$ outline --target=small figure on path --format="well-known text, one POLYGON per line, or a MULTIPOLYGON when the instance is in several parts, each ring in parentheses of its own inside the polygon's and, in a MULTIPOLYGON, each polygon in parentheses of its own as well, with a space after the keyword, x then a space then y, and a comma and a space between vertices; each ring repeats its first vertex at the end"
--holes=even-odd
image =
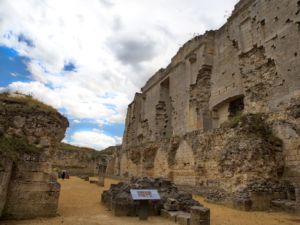
POLYGON ((62 173, 61 177, 63 181, 66 177, 66 170, 63 170, 62 173))

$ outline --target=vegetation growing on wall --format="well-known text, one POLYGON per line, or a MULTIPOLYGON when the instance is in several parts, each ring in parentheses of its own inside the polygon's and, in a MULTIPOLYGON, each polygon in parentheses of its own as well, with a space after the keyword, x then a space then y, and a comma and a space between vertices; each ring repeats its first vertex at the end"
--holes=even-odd
POLYGON ((241 114, 233 117, 228 120, 221 125, 222 128, 235 128, 239 129, 240 132, 245 133, 248 135, 256 135, 256 136, 264 139, 273 144, 281 146, 282 144, 282 140, 275 136, 272 130, 268 124, 266 122, 266 117, 263 113, 260 113, 256 114, 241 114))
POLYGON ((29 154, 35 154, 39 153, 40 149, 33 145, 30 145, 24 138, 20 138, 14 137, 0 133, 0 154, 14 161, 17 161, 21 155, 22 154, 26 153, 29 154))
MULTIPOLYGON (((15 110, 31 111, 38 109, 42 111, 47 112, 57 113, 57 110, 52 107, 41 102, 35 99, 30 95, 26 95, 17 93, 12 94, 8 93, 1 93, 0 96, 0 101, 6 102, 10 102, 17 103, 15 106, 15 110), (20 104, 23 107, 21 108, 20 109, 20 104)), ((14 108, 11 104, 9 108, 11 110, 13 110, 14 108)))

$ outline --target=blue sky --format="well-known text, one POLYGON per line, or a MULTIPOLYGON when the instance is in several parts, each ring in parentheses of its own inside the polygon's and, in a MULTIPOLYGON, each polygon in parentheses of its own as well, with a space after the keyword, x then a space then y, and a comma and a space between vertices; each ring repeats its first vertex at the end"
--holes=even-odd
MULTIPOLYGON (((26 83, 32 82, 31 75, 27 68, 27 64, 30 59, 26 57, 20 56, 17 51, 12 48, 7 47, 2 45, 0 48, 0 68, 1 74, 0 87, 6 87, 10 84, 16 82, 21 82, 26 83)), ((69 119, 70 126, 66 134, 65 141, 72 143, 72 134, 79 132, 86 131, 91 131, 100 129, 98 124, 94 120, 88 119, 84 119, 80 120, 76 119, 69 119)), ((115 123, 111 124, 105 124, 100 127, 103 133, 109 136, 113 136, 122 137, 124 130, 124 123, 115 123)), ((76 70, 76 67, 71 63, 67 63, 64 67, 63 71, 71 71, 76 70)), ((59 111, 67 116, 68 116, 63 108, 58 108, 59 111)), ((23 37, 22 39, 18 39, 23 42, 23 37)), ((98 147, 96 146, 90 146, 93 147, 98 147)))
POLYGON ((26 66, 26 61, 28 61, 28 58, 24 57, 20 57, 16 51, 12 48, 9 48, 4 46, 0 46, 0 63, 1 75, 0 86, 4 87, 9 85, 10 83, 18 81, 26 82, 30 80, 30 73, 27 71, 26 66))
POLYGON ((179 47, 194 36, 203 33, 207 30, 216 29, 223 25, 238 0, 185 0, 159 0, 155 1, 143 0, 90 0, 88 5, 85 0, 0 0, 0 90, 16 91, 31 95, 37 99, 56 108, 69 119, 70 125, 64 141, 75 145, 92 147, 99 150, 112 145, 120 144, 122 140, 127 107, 135 95, 155 71, 167 66, 172 56, 176 54, 179 47))

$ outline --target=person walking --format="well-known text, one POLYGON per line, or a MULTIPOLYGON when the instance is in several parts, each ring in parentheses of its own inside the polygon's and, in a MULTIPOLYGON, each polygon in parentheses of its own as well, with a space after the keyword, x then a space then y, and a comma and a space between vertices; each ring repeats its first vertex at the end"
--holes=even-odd
POLYGON ((63 181, 66 177, 66 171, 64 169, 62 172, 62 177, 61 175, 62 179, 63 181))

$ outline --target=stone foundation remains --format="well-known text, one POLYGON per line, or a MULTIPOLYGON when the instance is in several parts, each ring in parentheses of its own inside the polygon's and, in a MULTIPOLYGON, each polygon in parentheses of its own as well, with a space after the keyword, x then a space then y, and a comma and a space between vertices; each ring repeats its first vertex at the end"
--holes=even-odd
POLYGON ((115 216, 137 216, 137 211, 139 202, 133 200, 129 189, 154 189, 158 190, 161 199, 157 201, 151 203, 150 207, 150 211, 152 215, 160 215, 162 209, 165 209, 167 211, 177 211, 190 212, 192 206, 202 206, 197 201, 193 200, 192 196, 193 195, 183 191, 179 191, 173 183, 168 180, 159 178, 153 178, 146 177, 142 178, 133 178, 128 182, 124 183, 122 182, 118 184, 113 184, 109 190, 103 192, 101 197, 101 201, 105 206, 111 210, 115 216))

